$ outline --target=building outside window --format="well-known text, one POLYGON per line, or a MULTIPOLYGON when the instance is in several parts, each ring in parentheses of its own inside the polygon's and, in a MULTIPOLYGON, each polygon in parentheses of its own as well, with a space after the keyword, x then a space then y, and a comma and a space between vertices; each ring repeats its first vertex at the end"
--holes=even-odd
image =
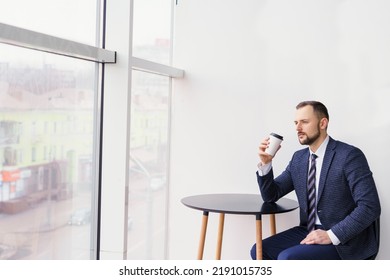
POLYGON ((94 78, 95 72, 95 63, 46 54, 7 45, 0 45, 2 71, 0 75, 0 166, 1 173, 0 196, 0 259, 89 259, 91 252, 91 227, 90 218, 92 207, 92 194, 95 190, 91 171, 87 179, 84 175, 93 163, 94 131, 94 106, 97 96, 94 78), (90 127, 87 134, 80 129, 67 133, 57 131, 56 122, 67 122, 72 119, 70 125, 80 127, 90 127), (84 216, 73 218, 83 210, 84 216), (56 153, 63 148, 63 154, 56 153), (76 82, 68 83, 70 78, 76 82))

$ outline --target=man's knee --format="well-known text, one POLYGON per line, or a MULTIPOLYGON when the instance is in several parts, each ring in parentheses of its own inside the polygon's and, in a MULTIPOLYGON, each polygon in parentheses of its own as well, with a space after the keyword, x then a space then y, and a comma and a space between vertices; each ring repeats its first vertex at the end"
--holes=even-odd
MULTIPOLYGON (((251 249, 250 251, 250 255, 252 259, 252 260, 256 260, 257 259, 257 255, 256 244, 254 244, 251 249)), ((270 260, 273 259, 269 256, 268 255, 264 249, 264 246, 263 248, 263 252, 262 259, 265 260, 270 260)))
POLYGON ((297 258, 294 253, 294 252, 288 249, 285 250, 279 253, 278 257, 276 258, 279 260, 293 260, 297 259, 297 258))

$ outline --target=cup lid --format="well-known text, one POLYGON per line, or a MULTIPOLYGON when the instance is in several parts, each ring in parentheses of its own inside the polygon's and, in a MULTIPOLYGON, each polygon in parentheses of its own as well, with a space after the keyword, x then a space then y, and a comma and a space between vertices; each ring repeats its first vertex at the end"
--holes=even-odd
POLYGON ((275 133, 271 133, 269 134, 281 140, 283 140, 283 136, 279 135, 275 133))

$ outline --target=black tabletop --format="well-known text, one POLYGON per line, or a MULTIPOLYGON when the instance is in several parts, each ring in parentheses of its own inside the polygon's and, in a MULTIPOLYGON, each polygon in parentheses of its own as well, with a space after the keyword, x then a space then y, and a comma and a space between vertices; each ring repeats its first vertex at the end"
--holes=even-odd
POLYGON ((247 215, 252 214, 256 215, 261 214, 274 214, 288 212, 298 208, 298 203, 292 199, 282 198, 275 203, 264 202, 259 194, 254 194, 223 193, 219 194, 205 194, 185 197, 180 201, 186 206, 191 208, 208 212, 212 212, 234 214, 240 214, 247 215))

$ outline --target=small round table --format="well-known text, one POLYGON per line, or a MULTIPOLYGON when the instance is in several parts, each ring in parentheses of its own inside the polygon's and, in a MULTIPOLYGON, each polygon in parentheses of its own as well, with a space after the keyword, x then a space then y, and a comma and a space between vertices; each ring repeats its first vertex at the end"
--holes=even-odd
POLYGON ((216 255, 216 259, 220 259, 221 255, 223 231, 225 214, 255 215, 256 219, 256 253, 257 259, 262 259, 262 224, 261 219, 262 215, 270 215, 271 227, 271 233, 272 235, 276 233, 275 214, 283 213, 292 211, 298 208, 298 203, 292 199, 282 198, 274 203, 264 202, 259 194, 250 194, 223 193, 219 194, 205 194, 185 197, 180 201, 186 206, 195 209, 203 211, 201 233, 198 250, 198 258, 199 260, 203 258, 204 245, 205 241, 209 212, 220 213, 216 255))

